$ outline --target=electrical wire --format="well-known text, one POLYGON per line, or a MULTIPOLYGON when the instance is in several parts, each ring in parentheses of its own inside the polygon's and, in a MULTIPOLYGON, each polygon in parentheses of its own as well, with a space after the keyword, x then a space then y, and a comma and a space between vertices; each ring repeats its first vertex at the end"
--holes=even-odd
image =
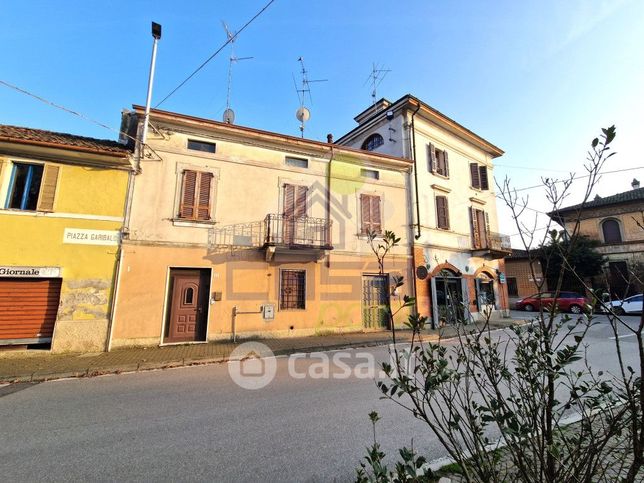
MULTIPOLYGON (((611 174, 624 172, 636 170, 644 169, 644 166, 628 168, 623 169, 610 171, 606 171, 599 174, 602 175, 611 174)), ((517 192, 529 190, 531 189, 542 188, 543 184, 536 185, 527 187, 512 189, 513 193, 515 191, 517 192)), ((581 179, 588 178, 590 175, 584 175, 582 176, 576 177, 573 179, 581 179)), ((554 182, 559 183, 563 182, 565 180, 554 180, 554 182)))
POLYGON ((230 43, 234 41, 240 33, 244 30, 268 8, 276 0, 270 0, 263 8, 248 21, 233 35, 228 37, 225 43, 219 48, 176 87, 159 102, 155 106, 156 109, 181 88, 216 56, 230 43))
POLYGON ((121 135, 123 135, 136 142, 138 140, 122 131, 113 128, 107 125, 93 119, 79 112, 53 102, 38 95, 32 93, 24 89, 3 80, 0 80, 0 84, 1 84, 16 91, 40 101, 50 106, 64 111, 68 113, 79 117, 84 120, 121 135))

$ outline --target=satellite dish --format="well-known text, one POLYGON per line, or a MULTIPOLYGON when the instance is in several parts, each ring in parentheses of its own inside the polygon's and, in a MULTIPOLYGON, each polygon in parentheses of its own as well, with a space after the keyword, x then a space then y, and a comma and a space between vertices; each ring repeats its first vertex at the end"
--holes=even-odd
POLYGON ((299 121, 303 123, 309 120, 310 118, 310 112, 308 108, 301 106, 296 112, 296 117, 299 121))
POLYGON ((235 114, 233 110, 229 108, 228 108, 224 111, 223 116, 223 120, 224 122, 229 124, 233 124, 235 119, 235 114))

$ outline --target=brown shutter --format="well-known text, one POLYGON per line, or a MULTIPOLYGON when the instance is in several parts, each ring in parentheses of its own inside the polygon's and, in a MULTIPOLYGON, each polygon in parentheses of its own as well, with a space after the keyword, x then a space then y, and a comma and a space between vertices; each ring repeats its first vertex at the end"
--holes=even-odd
POLYGON ((307 213, 307 196, 308 188, 304 186, 297 186, 296 191, 296 196, 294 210, 294 217, 298 218, 301 217, 305 217, 307 213))
POLYGON ((45 279, 9 278, 0 280, 0 339, 28 339, 51 338, 53 333, 60 299, 61 279, 45 279))
POLYGON ((449 220, 447 200, 446 196, 436 196, 437 220, 437 227, 443 229, 449 229, 449 220))
POLYGON ((480 189, 480 176, 479 172, 478 165, 477 163, 470 163, 471 185, 471 186, 475 188, 480 189))
POLYGON ((486 246, 489 247, 491 242, 491 236, 489 218, 489 214, 486 212, 481 212, 484 216, 485 224, 485 228, 486 246))
POLYGON ((361 214, 361 234, 368 234, 371 230, 371 219, 370 200, 368 195, 360 194, 361 214))
POLYGON ((379 196, 371 196, 371 220, 372 230, 376 233, 382 233, 381 220, 381 210, 380 206, 381 200, 379 196))
POLYGON ((58 178, 60 167, 52 165, 45 164, 43 172, 37 206, 38 211, 52 212, 54 208, 54 203, 58 178))
POLYGON ((428 167, 429 171, 433 173, 434 172, 436 171, 436 163, 435 146, 431 143, 429 143, 428 148, 428 161, 429 165, 428 167))
POLYGON ((295 185, 285 184, 284 187, 283 211, 283 215, 286 219, 294 216, 295 206, 295 185))
POLYGON ((198 220, 211 220, 210 211, 211 195, 212 181, 213 177, 212 173, 200 172, 198 175, 198 181, 197 202, 196 211, 198 220))
POLYGON ((473 243, 473 248, 476 249, 480 248, 480 239, 478 226, 477 213, 478 210, 471 208, 470 211, 470 217, 472 233, 473 243))
POLYGON ((485 166, 479 166, 480 180, 480 186, 482 190, 489 190, 488 174, 487 167, 485 166))
POLYGON ((190 219, 195 219, 196 214, 195 211, 195 203, 197 191, 197 171, 185 170, 183 174, 182 193, 179 214, 179 218, 190 219))
POLYGON ((444 175, 447 177, 449 177, 449 168, 448 153, 446 150, 443 152, 444 164, 444 175))

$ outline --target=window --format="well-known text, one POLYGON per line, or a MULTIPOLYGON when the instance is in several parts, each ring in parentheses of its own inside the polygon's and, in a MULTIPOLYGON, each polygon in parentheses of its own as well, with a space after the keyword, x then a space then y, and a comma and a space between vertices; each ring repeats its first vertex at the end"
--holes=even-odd
POLYGON ((308 168, 308 161, 307 159, 292 157, 288 157, 288 155, 285 159, 285 164, 289 166, 301 168, 308 168))
POLYGON ((367 169, 361 169, 361 177, 378 180, 379 178, 379 171, 375 170, 367 169))
POLYGON ((180 204, 178 217, 181 219, 197 221, 207 221, 211 220, 211 193, 213 185, 213 173, 190 170, 184 170, 183 175, 180 204))
POLYGON ((489 190, 489 182, 488 177, 487 166, 481 165, 476 164, 478 163, 470 163, 471 187, 482 190, 489 190))
POLYGON ((361 214, 361 234, 368 234, 372 232, 378 234, 382 233, 381 214, 381 198, 377 195, 369 195, 363 194, 360 196, 361 214))
POLYGON ((516 277, 506 277, 506 281, 507 285, 508 293, 509 296, 518 296, 518 290, 517 281, 516 277))
POLYGON ((280 310, 305 309, 306 287, 306 270, 281 270, 280 299, 280 310))
POLYGON ((617 220, 609 219, 602 222, 602 230, 605 243, 621 243, 622 239, 619 224, 617 220))
POLYGON ((212 153, 216 153, 216 144, 214 143, 189 139, 187 145, 188 149, 192 150, 205 152, 212 153))
POLYGON ((375 149, 384 144, 384 139, 380 134, 374 133, 368 137, 363 143, 361 149, 369 151, 375 150, 375 149))
POLYGON ((449 166, 448 155, 447 151, 438 149, 432 144, 430 143, 428 147, 428 151, 429 169, 432 173, 438 174, 445 177, 449 177, 449 166))
POLYGON ((23 210, 53 211, 54 201, 55 196, 59 170, 58 166, 49 165, 18 163, 14 163, 14 167, 10 184, 9 192, 7 200, 7 208, 23 210))
POLYGON ((305 186, 294 185, 288 184, 284 184, 283 201, 283 214, 285 218, 299 218, 307 215, 307 200, 308 188, 305 186))
POLYGON ((437 217, 437 228, 448 230, 450 226, 449 221, 448 201, 446 196, 435 196, 436 203, 437 217))
POLYGON ((476 249, 485 249, 489 247, 489 236, 490 232, 489 227, 489 218, 487 213, 481 210, 474 208, 470 208, 470 220, 471 224, 473 248, 476 249))

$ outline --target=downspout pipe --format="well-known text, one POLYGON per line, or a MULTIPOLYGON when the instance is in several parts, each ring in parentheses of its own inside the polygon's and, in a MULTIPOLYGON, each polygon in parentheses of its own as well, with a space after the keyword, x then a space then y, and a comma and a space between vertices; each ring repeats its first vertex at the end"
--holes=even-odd
MULTIPOLYGON (((326 202, 327 238, 327 245, 331 240, 331 194, 332 172, 332 161, 333 163, 335 152, 334 154, 333 135, 331 134, 327 134, 327 141, 330 146, 330 153, 329 162, 327 168, 327 191, 326 202)), ((330 254, 327 254, 326 261, 326 268, 330 268, 330 254)))
POLYGON ((411 116, 411 123, 410 127, 411 131, 412 147, 412 152, 411 152, 413 163, 414 175, 415 197, 416 219, 416 230, 415 239, 417 240, 421 237, 420 214, 419 199, 417 159, 416 156, 416 148, 415 125, 414 120, 415 116, 420 109, 421 105, 419 103, 418 106, 411 116))

